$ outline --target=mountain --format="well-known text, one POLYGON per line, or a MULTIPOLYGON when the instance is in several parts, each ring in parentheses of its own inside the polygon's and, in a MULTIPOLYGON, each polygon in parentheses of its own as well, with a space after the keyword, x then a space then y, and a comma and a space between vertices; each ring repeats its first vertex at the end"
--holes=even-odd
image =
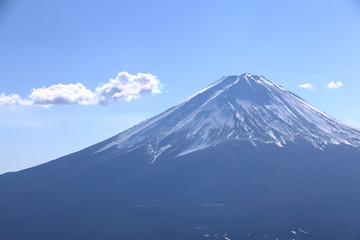
POLYGON ((360 239, 360 131, 342 123, 324 113, 294 94, 260 76, 246 73, 239 76, 224 77, 172 108, 129 129, 109 139, 80 151, 32 168, 17 172, 0 175, 0 239, 226 239, 360 239))
POLYGON ((96 153, 104 151, 116 146, 119 150, 132 151, 135 147, 146 146, 153 162, 164 152, 169 152, 178 156, 233 140, 250 142, 255 146, 260 143, 275 144, 282 147, 288 143, 294 143, 303 140, 321 149, 328 144, 344 144, 359 147, 360 143, 359 137, 360 131, 345 125, 332 118, 309 104, 294 94, 260 76, 248 74, 238 76, 224 77, 173 108, 118 135, 96 153))

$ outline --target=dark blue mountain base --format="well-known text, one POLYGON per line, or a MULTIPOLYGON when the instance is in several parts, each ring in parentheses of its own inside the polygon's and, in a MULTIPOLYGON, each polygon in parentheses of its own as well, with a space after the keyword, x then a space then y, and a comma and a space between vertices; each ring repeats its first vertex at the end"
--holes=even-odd
POLYGON ((182 240, 186 239, 233 240, 239 239, 354 240, 360 239, 360 131, 344 124, 315 108, 294 94, 260 76, 245 74, 239 76, 224 77, 178 105, 123 132, 105 141, 78 152, 27 170, 0 175, 0 240, 45 239, 129 239, 182 240))
POLYGON ((194 152, 177 159, 168 158, 164 155, 153 164, 148 164, 146 149, 139 149, 135 152, 123 154, 119 156, 98 155, 94 159, 92 147, 37 167, 16 173, 10 173, 0 176, 1 189, 0 202, 0 239, 227 239, 347 239, 357 239, 360 235, 360 174, 360 154, 357 149, 347 146, 329 146, 323 151, 307 146, 292 145, 287 148, 280 148, 275 145, 263 145, 255 147, 248 143, 231 142, 203 151, 194 152))

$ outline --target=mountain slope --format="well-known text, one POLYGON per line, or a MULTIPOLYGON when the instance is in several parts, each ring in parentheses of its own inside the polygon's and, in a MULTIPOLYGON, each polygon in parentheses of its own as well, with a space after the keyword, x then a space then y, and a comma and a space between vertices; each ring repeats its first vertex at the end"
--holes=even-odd
POLYGON ((115 146, 119 149, 129 151, 137 147, 146 145, 153 161, 165 151, 172 152, 182 155, 199 149, 203 149, 230 140, 241 140, 250 141, 254 146, 258 143, 274 143, 281 147, 290 142, 295 142, 300 139, 308 142, 320 149, 329 144, 344 144, 359 147, 360 143, 359 137, 360 131, 345 125, 336 120, 312 106, 294 94, 260 76, 248 74, 237 76, 224 77, 178 105, 153 118, 138 125, 120 134, 111 142, 96 152, 100 152, 115 146))
POLYGON ((299 97, 260 76, 244 74, 240 76, 224 77, 178 105, 109 139, 85 149, 39 166, 15 173, 0 174, 0 239, 232 239, 357 239, 360 235, 360 185, 360 133, 357 129, 344 125, 307 103, 299 97))

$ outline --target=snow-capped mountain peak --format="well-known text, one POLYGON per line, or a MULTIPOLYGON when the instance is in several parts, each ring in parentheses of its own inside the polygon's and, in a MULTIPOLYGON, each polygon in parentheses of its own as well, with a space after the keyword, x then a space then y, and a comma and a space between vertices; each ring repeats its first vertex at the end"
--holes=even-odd
POLYGON ((115 151, 131 151, 139 147, 146 147, 150 157, 150 161, 154 162, 163 152, 170 152, 178 156, 183 155, 228 141, 246 141, 255 146, 259 144, 275 144, 282 147, 289 143, 307 142, 320 149, 330 144, 343 144, 360 147, 360 131, 341 123, 308 103, 296 95, 258 75, 246 73, 239 76, 228 76, 220 79, 174 107, 121 133, 113 138, 96 152, 115 150, 115 151))

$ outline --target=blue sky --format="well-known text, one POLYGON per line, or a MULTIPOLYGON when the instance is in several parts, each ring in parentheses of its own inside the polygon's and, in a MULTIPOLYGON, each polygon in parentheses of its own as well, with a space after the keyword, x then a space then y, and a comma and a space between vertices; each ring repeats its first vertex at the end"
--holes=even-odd
POLYGON ((360 66, 360 4, 357 0, 279 1, 185 1, 90 1, 5 0, 0 3, 0 93, 4 97, 0 106, 0 173, 18 170, 42 163, 81 149, 112 136, 176 104, 222 76, 246 73, 259 74, 297 94, 325 112, 346 123, 360 128, 360 66), (103 93, 102 89, 112 89, 109 80, 122 81, 118 74, 125 71, 137 81, 147 85, 136 85, 142 91, 136 91, 129 97, 104 97, 108 104, 98 104, 103 93), (68 86, 78 83, 82 85, 74 90, 85 91, 91 95, 85 105, 83 98, 54 102, 52 106, 45 106, 44 93, 35 90, 51 91, 51 86, 68 86), (23 102, 10 102, 8 97, 15 93, 23 102), (150 73, 148 77, 136 78, 137 73, 150 73), (333 88, 326 87, 331 81, 333 88))

